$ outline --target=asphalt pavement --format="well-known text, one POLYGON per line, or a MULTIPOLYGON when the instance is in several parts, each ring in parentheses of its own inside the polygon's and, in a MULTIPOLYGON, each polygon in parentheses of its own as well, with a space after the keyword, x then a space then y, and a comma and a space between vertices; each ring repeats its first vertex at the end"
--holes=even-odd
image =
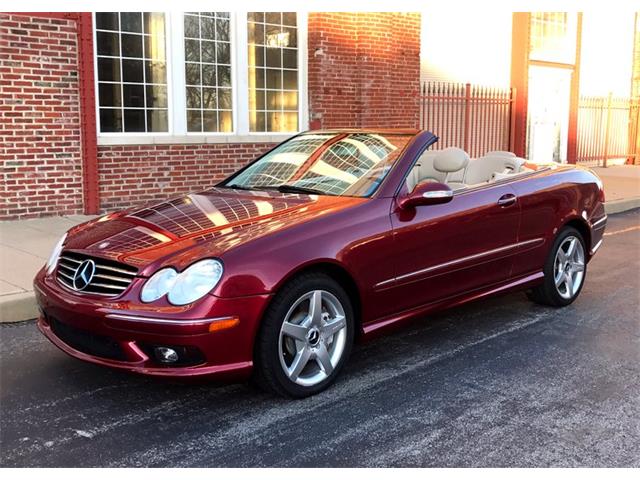
POLYGON ((357 347, 343 374, 332 388, 312 398, 295 401, 270 396, 247 385, 189 385, 135 376, 87 364, 64 355, 40 335, 33 321, 0 326, 0 466, 199 466, 210 467, 223 466, 468 466, 509 467, 543 466, 640 467, 640 210, 610 216, 604 245, 589 266, 585 287, 575 304, 560 310, 531 304, 521 292, 481 301, 418 321, 401 332, 357 347))

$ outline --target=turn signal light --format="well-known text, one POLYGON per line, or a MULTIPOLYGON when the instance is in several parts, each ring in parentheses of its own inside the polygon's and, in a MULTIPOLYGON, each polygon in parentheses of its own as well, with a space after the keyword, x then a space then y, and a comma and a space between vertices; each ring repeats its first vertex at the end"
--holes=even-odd
POLYGON ((221 319, 211 323, 209 326, 209 332, 214 332, 232 328, 238 325, 240 321, 238 317, 228 317, 230 318, 221 319))

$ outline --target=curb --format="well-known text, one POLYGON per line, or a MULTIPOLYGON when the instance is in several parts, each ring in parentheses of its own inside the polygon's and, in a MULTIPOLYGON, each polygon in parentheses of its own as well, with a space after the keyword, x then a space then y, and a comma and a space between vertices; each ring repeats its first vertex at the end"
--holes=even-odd
POLYGON ((635 198, 618 200, 610 202, 605 202, 605 211, 607 215, 624 212, 625 211, 634 209, 640 207, 640 196, 635 198))
MULTIPOLYGON (((35 300, 34 292, 25 292, 23 293, 8 295, 4 298, 0 298, 0 324, 7 323, 14 323, 37 318, 39 313, 35 300)), ((634 209, 640 207, 640 197, 636 198, 619 200, 605 203, 605 210, 608 215, 619 213, 634 209)))
POLYGON ((25 292, 23 293, 8 295, 4 298, 0 298, 0 323, 13 323, 37 318, 39 314, 35 299, 34 292, 25 292))

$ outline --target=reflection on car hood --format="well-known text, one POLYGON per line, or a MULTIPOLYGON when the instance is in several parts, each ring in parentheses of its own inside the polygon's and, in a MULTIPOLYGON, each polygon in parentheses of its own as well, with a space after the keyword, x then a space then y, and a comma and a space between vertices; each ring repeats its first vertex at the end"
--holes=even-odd
POLYGON ((326 213, 363 201, 359 198, 288 194, 271 191, 244 191, 215 188, 206 191, 188 195, 153 206, 126 213, 110 214, 71 230, 65 248, 71 250, 79 250, 91 255, 110 258, 141 267, 163 258, 179 256, 189 257, 185 261, 196 260, 190 255, 181 255, 181 252, 193 251, 192 246, 206 244, 206 256, 219 256, 229 249, 261 236, 269 234, 326 213))

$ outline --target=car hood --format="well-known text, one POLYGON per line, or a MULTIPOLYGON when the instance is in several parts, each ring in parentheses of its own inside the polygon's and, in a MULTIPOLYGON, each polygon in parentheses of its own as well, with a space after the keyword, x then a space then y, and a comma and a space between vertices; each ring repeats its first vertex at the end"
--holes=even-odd
POLYGON ((360 198, 278 193, 273 191, 245 191, 220 188, 213 188, 202 192, 191 194, 152 206, 132 211, 109 214, 76 227, 70 231, 64 249, 85 253, 89 255, 109 258, 138 267, 142 275, 150 273, 146 268, 152 266, 154 270, 170 263, 179 269, 201 258, 222 256, 226 251, 260 237, 276 232, 364 201, 360 198))

